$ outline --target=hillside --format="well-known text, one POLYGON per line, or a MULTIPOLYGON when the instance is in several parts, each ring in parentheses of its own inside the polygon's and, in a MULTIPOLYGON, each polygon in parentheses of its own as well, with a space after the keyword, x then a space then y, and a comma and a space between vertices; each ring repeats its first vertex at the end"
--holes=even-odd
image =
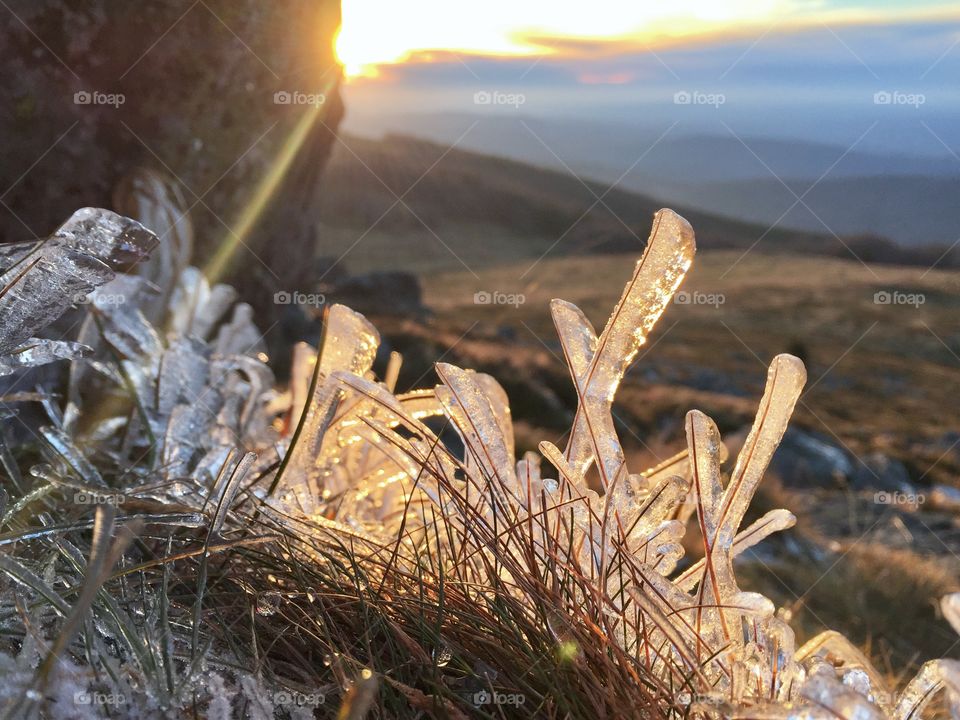
MULTIPOLYGON (((821 432, 836 433, 848 446, 865 455, 893 439, 906 443, 895 451, 908 463, 916 463, 916 478, 924 474, 952 483, 960 456, 934 464, 941 452, 927 456, 909 448, 910 441, 935 446, 947 430, 960 426, 960 412, 941 403, 944 393, 952 397, 960 386, 956 354, 960 349, 955 319, 960 303, 956 295, 960 272, 898 267, 869 267, 836 259, 729 252, 700 253, 682 289, 691 300, 670 305, 648 351, 642 352, 634 378, 650 385, 666 385, 695 392, 749 396, 758 392, 764 364, 777 353, 788 350, 804 357, 811 379, 804 403, 797 411, 797 423, 821 432), (877 302, 878 292, 918 297, 916 303, 877 302)), ((465 328, 476 322, 472 333, 494 332, 515 337, 516 341, 561 354, 549 310, 549 299, 560 296, 578 305, 595 324, 604 322, 603 310, 614 303, 637 257, 637 253, 586 258, 547 258, 539 265, 536 281, 523 277, 525 265, 508 265, 480 272, 477 279, 462 271, 424 277, 425 300, 439 321, 459 322, 465 328), (522 304, 475 304, 474 292, 522 295, 522 304)))
MULTIPOLYGON (((757 557, 757 585, 778 594, 804 628, 800 641, 825 627, 847 626, 875 655, 907 664, 950 647, 955 638, 933 627, 923 637, 932 645, 921 651, 906 629, 926 616, 942 585, 960 578, 960 524, 952 506, 942 504, 943 486, 960 487, 960 411, 948 399, 960 393, 960 338, 955 323, 960 272, 906 267, 871 267, 834 258, 717 251, 699 254, 680 292, 637 357, 618 394, 614 417, 632 467, 649 467, 684 448, 684 413, 695 407, 712 416, 733 448, 742 440, 771 357, 785 351, 800 356, 807 366, 808 382, 763 490, 768 506, 786 505, 800 518, 785 545, 757 557), (916 506, 884 499, 903 492, 919 498, 916 506), (883 302, 894 293, 905 302, 883 302)), ((425 301, 434 314, 424 322, 383 316, 376 321, 390 348, 402 352, 401 389, 434 382, 433 361, 440 360, 494 374, 508 393, 519 449, 532 450, 544 437, 561 444, 577 402, 549 311, 549 299, 559 296, 578 305, 599 330, 636 261, 637 254, 546 258, 537 267, 536 277, 526 276, 528 261, 480 270, 422 274, 425 301), (477 293, 498 294, 498 302, 477 302, 477 293)))
POLYGON ((780 217, 794 199, 777 181, 756 180, 683 186, 647 181, 649 195, 591 180, 577 178, 573 174, 403 136, 390 135, 380 141, 349 136, 336 146, 330 160, 320 213, 319 254, 339 261, 336 267, 353 272, 400 269, 416 271, 471 270, 525 260, 532 263, 540 257, 635 251, 646 240, 651 215, 662 206, 671 206, 695 224, 700 250, 747 250, 812 254, 904 265, 956 267, 960 253, 944 250, 956 238, 949 234, 953 217, 940 220, 941 246, 908 247, 884 240, 883 227, 895 227, 905 236, 916 223, 929 222, 943 195, 957 184, 948 178, 860 178, 821 182, 807 200, 826 224, 842 237, 832 237, 817 218, 801 207, 780 217), (903 192, 915 200, 916 215, 902 214, 903 192))
MULTIPOLYGON (((331 157, 321 212, 320 253, 341 258, 352 272, 375 269, 476 269, 523 259, 535 259, 548 252, 553 256, 577 254, 634 251, 646 240, 651 216, 664 202, 597 182, 579 180, 571 174, 404 137, 390 136, 380 141, 346 136, 331 157)), ((761 239, 762 249, 804 251, 830 254, 844 251, 835 239, 815 233, 774 230, 681 206, 675 208, 697 227, 699 247, 706 250, 748 248, 761 239)))
POLYGON ((707 210, 758 223, 771 223, 782 217, 780 224, 784 227, 821 231, 825 224, 841 235, 866 233, 888 237, 905 247, 915 247, 926 243, 949 246, 960 236, 960 208, 955 201, 960 189, 960 177, 943 177, 920 175, 857 176, 838 179, 831 177, 817 182, 816 176, 782 181, 768 177, 729 181, 678 185, 660 196, 678 198, 707 210), (802 196, 807 207, 795 203, 795 195, 802 196))
POLYGON ((619 188, 651 197, 667 207, 688 206, 766 227, 779 220, 778 227, 829 234, 821 220, 840 236, 870 234, 888 238, 904 247, 949 246, 960 236, 960 217, 955 200, 960 182, 960 164, 952 155, 909 155, 896 144, 884 153, 861 149, 880 129, 855 143, 863 127, 843 142, 832 143, 759 136, 736 136, 720 125, 709 134, 680 125, 516 116, 504 117, 446 113, 395 116, 379 119, 379 124, 354 122, 360 132, 371 137, 391 132, 433 140, 445 146, 460 139, 458 148, 515 160, 565 173, 565 165, 580 175, 611 183, 622 176, 619 188), (785 185, 802 197, 820 219, 799 205, 782 216, 797 199, 785 185))

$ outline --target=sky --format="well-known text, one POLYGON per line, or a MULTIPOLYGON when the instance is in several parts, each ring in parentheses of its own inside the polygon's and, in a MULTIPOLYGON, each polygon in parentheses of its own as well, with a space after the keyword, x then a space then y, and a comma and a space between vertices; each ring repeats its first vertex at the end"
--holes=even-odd
POLYGON ((500 156, 653 195, 672 204, 685 204, 761 222, 821 231, 824 215, 845 232, 871 232, 906 243, 955 242, 956 185, 960 177, 960 4, 923 0, 591 0, 586 4, 561 0, 406 0, 343 0, 343 27, 336 47, 346 74, 344 135, 378 138, 395 133, 435 142, 438 147, 500 156), (843 199, 830 190, 810 218, 789 215, 796 196, 783 177, 807 193, 825 181, 844 180, 843 199), (939 225, 902 220, 919 213, 926 218, 945 218, 939 225), (862 212, 867 197, 883 202, 877 212, 862 212))
POLYGON ((346 131, 375 136, 394 130, 452 142, 460 133, 435 138, 410 115, 447 114, 586 119, 646 128, 654 138, 676 122, 678 132, 774 136, 914 155, 953 155, 960 146, 960 99, 955 78, 960 77, 960 7, 939 2, 876 2, 776 0, 672 0, 668 2, 593 0, 588 4, 534 0, 489 0, 485 3, 421 0, 399 3, 376 0, 343 0, 343 28, 338 48, 348 74, 346 131))
POLYGON ((675 0, 668 2, 645 0, 593 0, 588 4, 548 0, 487 0, 481 3, 467 3, 462 0, 343 0, 343 25, 338 42, 338 52, 348 77, 376 77, 385 66, 394 63, 441 61, 453 54, 460 56, 521 57, 561 59, 600 55, 614 55, 640 47, 665 48, 685 39, 696 38, 703 42, 733 34, 755 36, 757 31, 770 32, 820 25, 838 27, 858 23, 890 23, 933 19, 951 13, 951 3, 931 0, 891 0, 871 2, 840 0, 675 0))

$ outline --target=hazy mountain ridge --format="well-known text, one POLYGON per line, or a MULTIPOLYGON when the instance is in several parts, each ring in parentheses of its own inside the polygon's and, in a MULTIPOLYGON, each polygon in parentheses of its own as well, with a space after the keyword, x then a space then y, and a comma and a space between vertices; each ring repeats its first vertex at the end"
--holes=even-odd
MULTIPOLYGON (((719 213, 594 181, 579 179, 567 171, 559 171, 398 135, 389 135, 381 141, 347 136, 331 157, 321 215, 322 232, 321 252, 336 255, 363 246, 374 251, 385 243, 413 254, 444 244, 450 252, 431 259, 435 267, 488 266, 551 252, 556 255, 633 251, 646 240, 651 215, 663 205, 672 205, 697 227, 699 246, 704 249, 756 249, 769 252, 798 252, 854 258, 847 245, 859 256, 869 255, 871 261, 910 264, 931 264, 944 253, 941 248, 906 251, 879 240, 837 239, 826 232, 781 229, 729 217, 732 213, 719 213)), ((377 267, 375 258, 363 258, 364 268, 377 267)), ((955 259, 950 255, 940 262, 944 267, 955 259)))
MULTIPOLYGON (((825 234, 880 235, 908 247, 952 244, 960 235, 960 210, 955 201, 960 184, 960 162, 955 158, 860 151, 853 136, 849 145, 765 137, 689 134, 682 125, 657 127, 639 121, 634 124, 510 116, 441 113, 426 115, 403 115, 384 120, 381 127, 467 150, 508 158, 567 173, 572 172, 608 183, 619 181, 620 188, 658 199, 661 204, 694 206, 710 213, 754 223, 825 234), (814 213, 799 206, 783 216, 796 199, 785 185, 799 196, 816 186, 804 200, 814 213)), ((371 124, 358 129, 376 134, 376 127, 371 124)))
POLYGON ((907 248, 928 245, 951 245, 960 238, 960 209, 955 200, 960 194, 960 177, 906 176, 862 176, 840 179, 789 179, 782 181, 772 178, 673 186, 671 196, 710 211, 752 222, 769 223, 779 219, 782 226, 826 233, 828 228, 841 235, 870 234, 888 237, 907 248), (804 205, 796 202, 798 196, 803 198, 804 205))
POLYGON ((551 167, 562 166, 561 160, 576 171, 591 166, 621 173, 639 159, 637 169, 645 175, 657 175, 670 180, 693 182, 771 177, 771 171, 783 177, 816 178, 828 171, 832 178, 883 175, 927 175, 943 177, 960 177, 960 164, 952 157, 919 156, 896 152, 882 154, 861 149, 856 134, 845 144, 770 136, 738 135, 718 124, 715 135, 682 123, 655 123, 638 118, 636 122, 585 120, 497 114, 436 113, 397 115, 379 120, 348 124, 349 131, 371 136, 401 134, 442 143, 458 142, 459 147, 551 167))

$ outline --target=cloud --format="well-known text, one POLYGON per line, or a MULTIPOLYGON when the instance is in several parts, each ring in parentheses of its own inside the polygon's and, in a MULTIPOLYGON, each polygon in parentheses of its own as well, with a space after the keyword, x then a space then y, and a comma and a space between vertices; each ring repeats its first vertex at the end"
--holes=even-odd
POLYGON ((703 83, 733 87, 754 84, 830 89, 849 86, 900 83, 931 86, 948 85, 960 70, 960 20, 950 23, 872 24, 825 26, 819 24, 807 28, 675 41, 665 47, 648 47, 635 41, 540 38, 545 54, 525 57, 496 57, 465 53, 437 52, 416 54, 407 63, 383 68, 382 81, 413 86, 471 85, 478 83, 501 83, 536 88, 555 88, 610 84, 648 88, 652 86, 703 83))

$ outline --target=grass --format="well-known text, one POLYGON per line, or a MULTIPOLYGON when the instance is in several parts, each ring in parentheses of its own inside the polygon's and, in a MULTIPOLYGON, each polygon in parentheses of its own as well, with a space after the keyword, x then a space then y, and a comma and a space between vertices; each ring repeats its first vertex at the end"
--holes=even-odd
MULTIPOLYGON (((916 478, 952 485, 960 474, 960 454, 951 452, 944 431, 960 426, 960 413, 953 404, 941 402, 944 395, 960 391, 960 337, 954 329, 958 272, 884 266, 864 267, 855 261, 757 253, 707 252, 700 254, 682 290, 724 296, 722 305, 673 305, 638 359, 621 415, 646 414, 640 425, 648 434, 667 419, 655 417, 658 396, 684 398, 678 405, 690 407, 701 401, 709 412, 723 411, 716 394, 745 397, 758 392, 758 373, 776 353, 787 349, 805 359, 811 379, 794 423, 833 438, 860 456, 878 450, 904 461, 916 478), (919 306, 874 304, 874 293, 887 290, 924 294, 925 302, 919 306)), ((615 299, 631 265, 628 256, 546 258, 527 275, 528 261, 480 271, 478 279, 465 271, 423 275, 425 303, 437 313, 434 329, 457 336, 473 326, 454 351, 463 353, 463 363, 499 369, 508 362, 495 345, 512 336, 511 352, 519 355, 518 345, 526 347, 524 360, 563 370, 546 305, 558 289, 597 323, 615 299), (473 294, 479 290, 524 294, 525 302, 519 306, 474 305, 473 294)))
MULTIPOLYGON (((598 340, 575 316, 562 334, 575 382, 556 372, 555 346, 539 339, 527 303, 505 312, 538 340, 505 353, 502 340, 488 335, 466 339, 455 325, 505 310, 459 299, 466 279, 437 277, 428 289, 442 314, 433 328, 409 322, 401 327, 484 364, 506 368, 508 392, 539 382, 519 408, 555 404, 557 426, 571 425, 571 448, 586 442, 605 469, 593 479, 583 458, 540 444, 556 479, 543 479, 531 457, 513 467, 513 425, 503 394, 491 380, 439 363, 435 371, 444 386, 415 395, 393 395, 395 364, 374 382, 375 333, 361 317, 339 306, 328 311, 320 355, 293 376, 294 395, 311 398, 304 413, 274 392, 254 357, 208 358, 204 339, 168 340, 156 354, 143 349, 153 336, 127 307, 92 308, 99 330, 97 361, 64 414, 50 389, 37 390, 45 415, 20 418, 20 439, 0 444, 9 502, 2 502, 0 614, 0 712, 10 718, 52 715, 124 716, 134 706, 146 717, 373 717, 682 717, 710 715, 697 704, 762 712, 768 699, 801 701, 785 680, 800 661, 778 643, 787 631, 755 595, 742 594, 733 577, 731 543, 800 391, 805 373, 796 358, 780 355, 771 365, 756 421, 725 482, 716 427, 702 412, 683 413, 695 399, 712 398, 725 427, 752 415, 759 392, 744 368, 742 394, 696 394, 675 375, 669 384, 630 383, 618 397, 630 411, 621 416, 608 408, 618 384, 592 368, 613 366, 632 355, 636 329, 656 320, 666 293, 643 294, 657 280, 679 281, 692 253, 692 240, 668 217, 627 287, 632 289, 598 340), (677 477, 626 476, 614 427, 627 437, 660 418, 643 404, 651 399, 682 422, 693 462, 677 477), (684 499, 697 513, 689 544, 707 551, 704 562, 673 568, 680 555, 684 499), (734 683, 735 663, 756 663, 758 688, 734 683), (209 466, 185 478, 171 469, 186 456, 209 466), (214 391, 223 402, 213 410, 202 401, 214 391), (315 508, 297 507, 302 492, 315 508)), ((802 515, 800 568, 784 579, 759 549, 736 563, 759 583, 779 582, 804 632, 823 616, 864 621, 850 634, 866 643, 883 634, 890 669, 913 665, 918 633, 934 648, 946 643, 942 625, 905 600, 952 590, 932 564, 825 535, 802 515), (910 623, 904 634, 890 631, 897 619, 910 623)), ((541 280, 554 271, 593 315, 622 268, 622 257, 591 264, 543 264, 541 280)), ((856 299, 862 291, 847 267, 835 266, 804 290, 815 294, 828 284, 856 299)), ((770 289, 745 270, 728 292, 754 309, 770 289)), ((678 334, 690 341, 722 308, 691 307, 697 323, 678 334)), ((918 278, 891 271, 885 282, 948 283, 940 274, 918 278)), ((674 452, 667 432, 642 447, 650 456, 674 452)), ((808 323, 828 329, 835 308, 815 306, 808 323)), ((723 279, 715 264, 686 291, 723 279)), ((669 351, 659 373, 685 356, 682 344, 669 351)), ((518 439, 532 445, 541 426, 529 424, 518 439)), ((628 443, 625 449, 635 470, 644 455, 628 443)), ((912 350, 884 362, 909 362, 912 350)), ((672 326, 651 344, 666 344, 672 326)), ((199 303, 192 318, 212 311, 199 303)))
MULTIPOLYGON (((413 717, 419 710, 435 717, 554 717, 613 716, 628 707, 658 715, 670 695, 602 631, 602 612, 572 595, 592 596, 574 567, 560 568, 541 576, 518 564, 524 536, 514 531, 507 539, 444 527, 451 537, 404 534, 391 546, 291 522, 254 501, 249 484, 240 491, 246 499, 229 509, 214 495, 202 503, 218 509, 209 529, 183 527, 183 517, 144 512, 135 544, 120 558, 118 548, 104 566, 107 574, 91 571, 116 525, 103 505, 96 514, 101 528, 90 531, 82 522, 30 540, 38 520, 78 515, 71 491, 54 490, 14 511, 8 523, 22 539, 1 567, 21 586, 4 588, 5 652, 12 653, 59 614, 73 618, 82 641, 71 643, 72 631, 63 625, 31 687, 42 696, 51 697, 58 655, 66 653, 99 674, 105 687, 118 688, 142 704, 178 708, 182 716, 207 717, 215 701, 209 694, 211 673, 241 672, 241 677, 257 678, 261 688, 239 702, 244 713, 265 697, 324 698, 318 712, 346 717, 413 717), (522 705, 476 708, 472 697, 484 691, 522 698, 522 705), (523 596, 540 598, 534 609, 500 579, 504 563, 524 582, 523 596), (516 547, 516 553, 502 547, 495 560, 470 556, 485 542, 516 547), (465 563, 445 556, 447 544, 463 548, 465 563), (109 681, 110 668, 129 683, 109 681), (222 522, 222 540, 213 527, 222 522)), ((8 687, 7 717, 26 717, 40 707, 8 687)), ((128 516, 127 503, 122 502, 116 517, 128 516)))

